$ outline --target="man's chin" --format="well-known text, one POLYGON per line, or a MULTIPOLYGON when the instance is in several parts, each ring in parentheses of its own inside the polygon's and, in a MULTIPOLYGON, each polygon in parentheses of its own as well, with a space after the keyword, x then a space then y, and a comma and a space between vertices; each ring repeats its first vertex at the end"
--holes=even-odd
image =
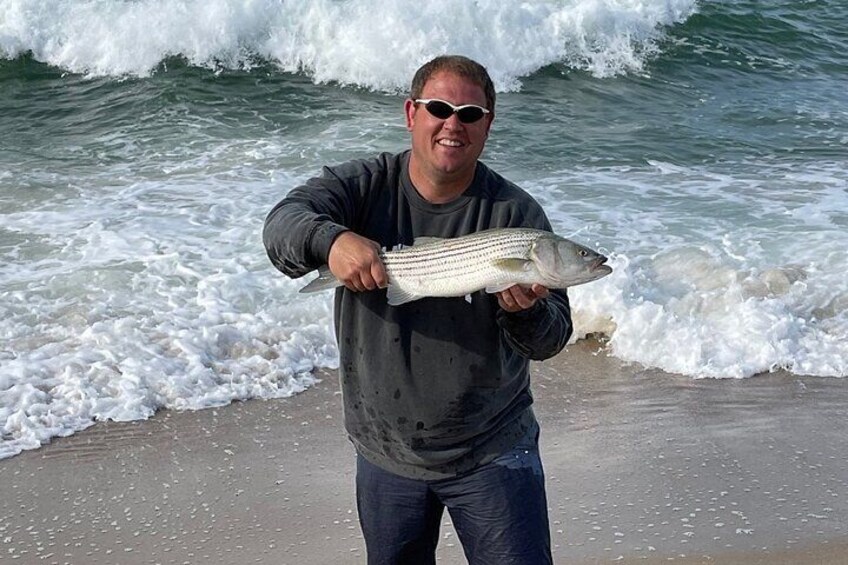
POLYGON ((469 158, 468 154, 463 154, 461 155, 448 156, 442 155, 435 163, 435 168, 446 175, 455 175, 460 174, 474 167, 476 163, 476 159, 469 158))
POLYGON ((457 179, 468 174, 469 168, 466 164, 461 165, 446 165, 437 167, 436 170, 444 179, 448 180, 457 179))
POLYGON ((422 159, 421 164, 432 174, 437 176, 446 181, 454 180, 473 173, 476 168, 476 156, 472 156, 466 153, 462 154, 447 155, 438 151, 435 155, 431 153, 426 159, 422 159))

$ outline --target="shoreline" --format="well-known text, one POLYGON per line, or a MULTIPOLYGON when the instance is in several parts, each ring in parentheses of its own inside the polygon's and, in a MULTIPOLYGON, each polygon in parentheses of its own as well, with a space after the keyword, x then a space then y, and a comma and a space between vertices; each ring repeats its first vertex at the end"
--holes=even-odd
MULTIPOLYGON (((563 563, 846 563, 848 552, 848 385, 842 380, 774 373, 741 380, 697 380, 624 364, 606 355, 595 341, 583 340, 548 362, 532 364, 534 407, 542 428, 541 445, 548 489, 554 560, 563 563)), ((324 371, 311 389, 286 399, 245 401, 195 412, 161 411, 148 420, 128 423, 106 422, 0 462, 0 538, 5 541, 1 556, 25 563, 290 563, 295 564, 362 563, 366 560, 353 496, 354 452, 344 433, 336 371, 324 371)), ((440 563, 466 563, 446 512, 437 556, 440 563)))

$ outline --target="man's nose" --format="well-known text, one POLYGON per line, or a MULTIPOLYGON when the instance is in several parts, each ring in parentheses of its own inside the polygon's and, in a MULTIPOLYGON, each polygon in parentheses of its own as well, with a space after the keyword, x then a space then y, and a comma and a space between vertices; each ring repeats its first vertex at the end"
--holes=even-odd
POLYGON ((444 127, 450 129, 461 129, 463 126, 462 122, 459 120, 458 116, 454 111, 444 122, 444 127))

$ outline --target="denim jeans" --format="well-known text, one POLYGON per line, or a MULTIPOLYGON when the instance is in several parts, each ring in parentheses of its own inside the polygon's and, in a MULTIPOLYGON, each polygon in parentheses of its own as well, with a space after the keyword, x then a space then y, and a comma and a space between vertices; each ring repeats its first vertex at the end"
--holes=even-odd
POLYGON ((365 537, 369 565, 435 565, 435 554, 444 507, 448 510, 470 565, 546 565, 552 563, 544 476, 538 449, 538 427, 534 427, 516 446, 493 461, 461 476, 433 481, 413 480, 390 473, 372 464, 360 455, 357 462, 357 501, 360 523, 365 537))

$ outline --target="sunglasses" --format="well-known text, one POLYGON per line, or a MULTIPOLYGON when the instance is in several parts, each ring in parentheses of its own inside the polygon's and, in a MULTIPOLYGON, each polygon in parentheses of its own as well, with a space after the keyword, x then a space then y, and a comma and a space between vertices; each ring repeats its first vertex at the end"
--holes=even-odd
POLYGON ((433 116, 442 120, 447 120, 451 115, 456 114, 460 122, 468 124, 479 121, 485 114, 489 114, 490 110, 477 105, 467 104, 459 106, 455 106, 448 102, 438 99, 415 99, 414 102, 418 104, 423 104, 427 111, 433 116))

